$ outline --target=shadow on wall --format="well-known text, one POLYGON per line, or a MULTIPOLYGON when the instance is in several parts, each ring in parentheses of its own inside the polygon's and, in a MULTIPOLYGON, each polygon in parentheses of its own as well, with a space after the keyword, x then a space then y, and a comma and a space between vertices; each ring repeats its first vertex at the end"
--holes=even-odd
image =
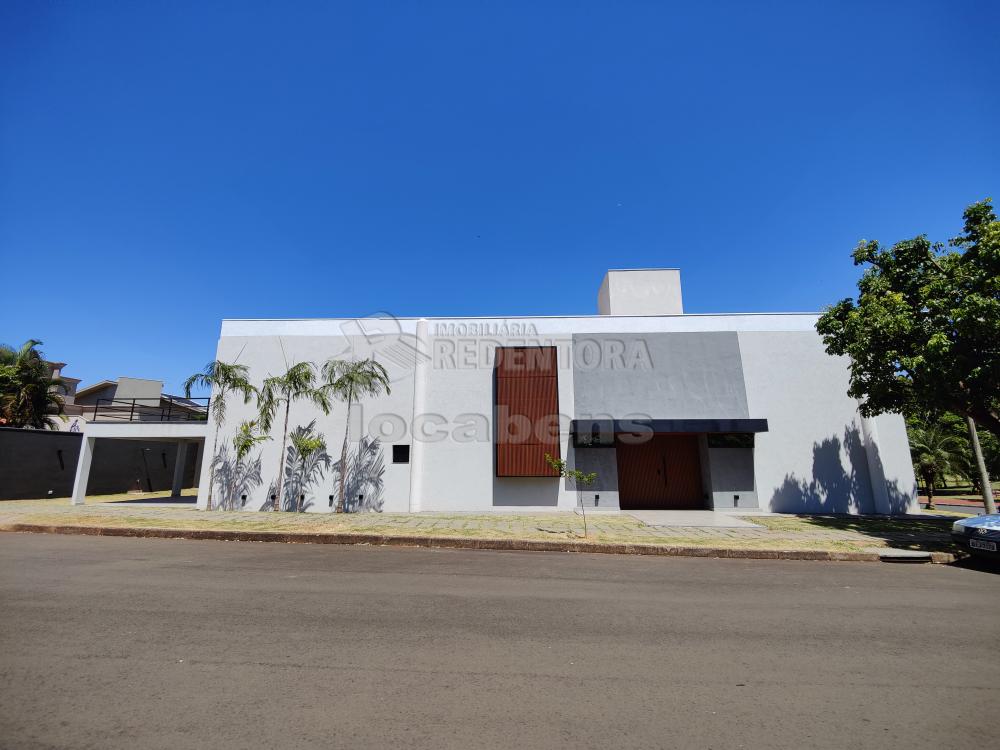
MULTIPOLYGON (((781 485, 772 495, 770 509, 774 512, 801 513, 872 513, 876 511, 864 443, 860 432, 856 426, 845 429, 843 441, 836 435, 813 445, 812 479, 799 479, 793 474, 787 474, 781 485), (851 473, 844 470, 841 453, 846 453, 851 473)), ((894 481, 887 486, 891 514, 907 513, 910 498, 898 488, 898 482, 894 481)), ((876 453, 875 461, 881 460, 876 453)))
MULTIPOLYGON (((376 438, 363 437, 355 450, 347 452, 347 472, 345 476, 345 493, 344 512, 382 512, 384 502, 383 498, 385 466, 383 453, 380 441, 376 438)), ((341 470, 341 462, 337 461, 334 465, 335 478, 334 493, 339 492, 339 474, 341 470)))
POLYGON ((223 446, 212 463, 215 474, 215 493, 213 507, 219 510, 241 510, 245 504, 246 500, 262 483, 261 462, 260 456, 252 460, 236 461, 235 456, 230 454, 228 447, 223 446))
MULTIPOLYGON (((284 476, 282 490, 281 507, 283 511, 295 512, 300 510, 304 512, 314 505, 309 496, 309 491, 311 487, 321 481, 332 464, 332 459, 324 447, 317 450, 303 458, 295 445, 295 437, 314 437, 315 419, 309 425, 297 427, 290 433, 283 466, 284 476)), ((278 482, 276 478, 271 482, 260 511, 271 510, 271 497, 278 494, 278 482)))

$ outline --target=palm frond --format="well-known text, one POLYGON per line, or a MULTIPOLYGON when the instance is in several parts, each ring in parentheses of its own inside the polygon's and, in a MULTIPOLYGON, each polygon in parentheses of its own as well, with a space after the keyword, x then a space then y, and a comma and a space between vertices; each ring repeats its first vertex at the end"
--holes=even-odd
POLYGON ((258 402, 261 428, 265 431, 270 431, 278 408, 281 404, 303 399, 311 401, 321 408, 325 413, 329 413, 329 399, 322 390, 315 388, 316 376, 316 366, 310 362, 301 362, 292 365, 283 375, 269 377, 264 380, 258 394, 258 402))
POLYGON ((333 359, 327 361, 323 366, 322 372, 326 385, 323 387, 341 401, 352 402, 363 396, 374 396, 391 393, 390 378, 384 366, 373 358, 363 360, 349 361, 333 359))
POLYGON ((291 431, 284 461, 285 487, 283 506, 286 510, 304 509, 309 506, 299 507, 299 497, 306 494, 307 489, 321 479, 332 464, 332 459, 327 452, 324 435, 314 433, 316 421, 312 420, 307 426, 300 426, 291 431))
POLYGON ((252 448, 260 443, 271 439, 269 435, 257 433, 258 425, 256 421, 248 421, 241 423, 233 440, 233 444, 236 455, 237 461, 242 461, 252 448))
POLYGON ((57 428, 58 424, 53 417, 61 417, 64 412, 64 400, 62 395, 69 391, 67 385, 61 378, 52 377, 51 366, 45 362, 43 353, 37 348, 42 342, 31 338, 17 350, 7 345, 0 346, 0 416, 6 425, 17 427, 28 427, 38 429, 57 428))

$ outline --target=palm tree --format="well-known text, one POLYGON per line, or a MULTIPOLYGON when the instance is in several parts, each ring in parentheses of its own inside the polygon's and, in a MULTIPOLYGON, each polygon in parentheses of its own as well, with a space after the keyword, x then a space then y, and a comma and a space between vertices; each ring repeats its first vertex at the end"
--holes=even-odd
POLYGON ((185 396, 190 398, 192 389, 197 386, 208 388, 213 395, 210 408, 215 427, 212 450, 213 459, 210 465, 210 478, 206 506, 206 510, 212 510, 215 472, 216 464, 214 460, 218 447, 219 434, 225 421, 226 411, 226 400, 229 394, 235 392, 241 394, 246 405, 257 392, 249 381, 249 369, 246 365, 231 364, 216 360, 207 364, 203 371, 190 376, 183 384, 185 396))
POLYGON ((963 441, 940 423, 927 420, 919 424, 909 426, 909 437, 911 456, 917 473, 924 482, 928 497, 927 510, 934 510, 934 491, 936 482, 943 478, 946 473, 956 473, 962 470, 964 448, 963 441))
MULTIPOLYGON (((309 400, 323 410, 323 414, 329 414, 330 406, 329 398, 324 388, 315 388, 316 368, 312 362, 302 362, 293 365, 282 375, 269 377, 264 380, 259 394, 260 425, 263 432, 270 432, 278 409, 284 404, 284 416, 281 447, 279 455, 284 457, 288 438, 288 422, 290 406, 294 400, 309 400)), ((281 509, 284 473, 279 467, 279 473, 276 491, 271 508, 276 511, 281 509)))
POLYGON ((256 421, 242 422, 232 440, 232 444, 236 458, 231 460, 228 446, 223 445, 212 460, 212 468, 216 473, 216 479, 221 497, 218 507, 224 510, 231 510, 243 507, 248 494, 253 492, 262 482, 261 463, 260 454, 252 461, 246 461, 247 454, 258 444, 271 438, 256 433, 256 421))
POLYGON ((59 426, 53 417, 65 418, 63 394, 67 393, 67 385, 59 378, 53 378, 50 366, 45 362, 43 353, 36 348, 43 343, 38 340, 28 340, 18 350, 6 344, 0 344, 0 424, 13 427, 27 427, 37 429, 55 429, 59 426))
POLYGON ((233 437, 233 444, 236 455, 237 462, 241 462, 245 458, 249 451, 259 443, 270 440, 270 436, 257 434, 257 420, 241 422, 236 435, 233 437))
POLYGON ((354 510, 370 510, 381 511, 384 502, 382 498, 385 471, 384 458, 380 442, 377 438, 363 436, 357 445, 357 449, 349 452, 346 472, 347 480, 345 495, 345 513, 350 508, 354 510), (359 498, 363 495, 363 503, 359 498), (351 499, 349 504, 347 498, 351 499))
POLYGON ((345 498, 345 481, 350 425, 351 406, 359 397, 380 395, 391 392, 388 373, 384 367, 372 358, 356 361, 349 361, 330 359, 323 365, 322 372, 328 390, 336 397, 347 404, 346 425, 340 463, 339 490, 336 512, 340 513, 344 512, 345 498))
POLYGON ((326 451, 325 437, 321 434, 313 435, 315 419, 306 427, 300 427, 292 432, 289 439, 291 443, 289 460, 292 466, 297 485, 296 492, 297 496, 296 511, 300 514, 303 510, 304 490, 312 483, 317 473, 322 476, 324 469, 329 468, 330 458, 326 451))

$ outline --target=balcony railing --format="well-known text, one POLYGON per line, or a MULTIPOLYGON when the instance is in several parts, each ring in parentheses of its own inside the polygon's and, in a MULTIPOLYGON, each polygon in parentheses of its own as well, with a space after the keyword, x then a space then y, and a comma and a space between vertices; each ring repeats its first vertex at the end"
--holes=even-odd
POLYGON ((157 422, 207 422, 210 399, 206 397, 200 398, 181 399, 169 396, 162 396, 158 398, 112 399, 98 399, 93 408, 92 421, 157 422))

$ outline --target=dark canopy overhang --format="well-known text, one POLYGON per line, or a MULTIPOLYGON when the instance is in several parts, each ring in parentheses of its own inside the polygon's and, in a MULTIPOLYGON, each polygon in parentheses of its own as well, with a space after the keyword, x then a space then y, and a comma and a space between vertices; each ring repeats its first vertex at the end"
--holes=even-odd
POLYGON ((768 431, 767 419, 749 419, 735 418, 733 419, 582 419, 572 420, 570 428, 573 444, 579 447, 613 447, 616 443, 616 436, 627 434, 678 433, 718 435, 744 435, 752 447, 753 434, 768 431))
POLYGON ((668 433, 756 433, 768 431, 767 419, 588 419, 576 419, 571 421, 570 431, 572 435, 615 434, 641 432, 668 433))

